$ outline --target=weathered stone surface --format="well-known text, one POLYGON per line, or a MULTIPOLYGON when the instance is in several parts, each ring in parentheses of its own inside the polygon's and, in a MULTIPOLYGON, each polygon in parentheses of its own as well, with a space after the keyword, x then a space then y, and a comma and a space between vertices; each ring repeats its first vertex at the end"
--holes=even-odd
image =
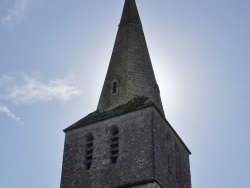
POLYGON ((148 98, 153 101, 160 111, 164 114, 164 113, 161 101, 159 89, 156 81, 147 46, 142 26, 135 2, 135 0, 126 0, 115 43, 109 66, 108 70, 103 87, 98 106, 98 110, 101 112, 113 109, 115 107, 126 103, 136 96, 144 96, 148 98), (112 84, 114 81, 118 81, 118 89, 117 93, 112 93, 112 84))
POLYGON ((191 188, 191 179, 189 165, 189 158, 190 152, 174 130, 168 122, 160 116, 158 112, 154 110, 153 117, 153 122, 154 144, 154 151, 155 171, 156 179, 160 182, 163 187, 186 188, 191 188), (179 171, 178 173, 177 164, 179 167, 179 171), (179 159, 177 156, 178 153, 179 159), (176 177, 179 176, 179 179, 176 177))
POLYGON ((191 188, 191 182, 189 158, 190 152, 178 135, 165 118, 164 112, 162 106, 158 86, 156 82, 143 31, 139 15, 135 4, 135 0, 125 0, 125 5, 108 71, 106 77, 97 110, 83 118, 64 130, 66 134, 65 139, 61 184, 61 188, 191 188))
POLYGON ((113 109, 108 111, 101 112, 98 110, 94 111, 96 112, 91 113, 85 117, 75 123, 64 130, 65 132, 70 130, 73 129, 90 124, 95 122, 100 121, 113 117, 121 115, 134 111, 150 106, 153 106, 154 104, 153 102, 146 97, 142 96, 138 97, 135 97, 131 100, 129 101, 125 104, 120 105, 113 109))
POLYGON ((77 187, 96 188, 105 188, 129 185, 132 185, 133 183, 147 181, 153 179, 154 176, 153 171, 153 150, 151 117, 152 113, 150 109, 146 109, 130 113, 85 126, 66 132, 62 178, 61 188, 77 187), (114 125, 119 129, 119 156, 116 164, 111 164, 110 153, 110 142, 111 130, 114 125), (86 170, 84 167, 85 161, 85 152, 84 154, 86 143, 86 136, 90 133, 92 133, 94 138, 93 160, 92 165, 90 170, 86 170))
POLYGON ((189 165, 189 151, 165 119, 159 113, 153 105, 143 109, 108 119, 71 130, 66 132, 62 178, 61 188, 66 188, 70 187, 77 188, 93 188, 128 187, 141 182, 155 181, 164 188, 171 187, 191 188, 189 165), (116 164, 111 164, 110 153, 110 142, 111 130, 115 125, 119 131, 119 156, 116 164), (93 133, 94 141, 93 162, 90 170, 84 169, 85 159, 86 136, 93 133), (175 148, 176 144, 178 146, 181 158, 180 171, 181 176, 180 181, 177 181, 176 157, 175 148), (166 135, 170 135, 171 141, 170 148, 167 145, 166 135), (169 156, 167 150, 170 149, 169 156))

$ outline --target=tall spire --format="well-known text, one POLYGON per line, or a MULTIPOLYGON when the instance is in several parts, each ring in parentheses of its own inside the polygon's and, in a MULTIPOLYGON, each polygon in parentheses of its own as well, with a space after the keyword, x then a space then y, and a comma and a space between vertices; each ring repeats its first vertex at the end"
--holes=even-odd
POLYGON ((164 114, 163 108, 161 102, 159 89, 156 81, 147 46, 141 22, 138 11, 136 5, 135 0, 125 0, 124 7, 116 39, 110 61, 108 70, 103 87, 98 106, 98 110, 102 112, 105 111, 110 110, 122 104, 124 104, 136 97, 144 96, 148 98, 152 101, 159 110, 164 114))
POLYGON ((61 184, 60 188, 67 188, 71 187, 75 188, 84 187, 102 188, 133 187, 147 187, 162 188, 170 187, 175 188, 180 187, 191 188, 190 166, 189 159, 190 152, 178 135, 165 118, 160 98, 158 86, 156 82, 143 31, 139 15, 136 7, 135 0, 125 0, 124 8, 109 66, 98 105, 97 110, 83 118, 64 130, 66 134, 65 141, 63 162, 61 184))

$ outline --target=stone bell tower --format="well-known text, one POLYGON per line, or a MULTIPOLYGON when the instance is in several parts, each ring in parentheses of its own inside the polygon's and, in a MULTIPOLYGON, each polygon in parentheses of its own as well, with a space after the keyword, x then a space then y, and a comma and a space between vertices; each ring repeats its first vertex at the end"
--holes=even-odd
POLYGON ((61 188, 174 188, 191 188, 191 183, 189 159, 190 151, 166 119, 164 113, 160 95, 160 91, 155 78, 141 22, 136 5, 135 0, 125 0, 124 7, 109 66, 99 101, 97 110, 78 121, 64 130, 66 134, 63 161, 61 184, 61 188))

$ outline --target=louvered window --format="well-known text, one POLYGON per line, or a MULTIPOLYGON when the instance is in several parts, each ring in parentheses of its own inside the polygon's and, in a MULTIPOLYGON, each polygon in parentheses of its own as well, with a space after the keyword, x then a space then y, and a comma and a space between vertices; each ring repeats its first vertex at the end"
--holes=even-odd
POLYGON ((91 168, 92 161, 93 155, 93 139, 94 141, 93 135, 88 135, 86 139, 86 144, 85 148, 86 146, 85 153, 85 169, 88 170, 91 168))
POLYGON ((118 87, 118 82, 116 81, 114 81, 112 85, 112 91, 113 95, 115 93, 117 93, 118 87))
POLYGON ((116 163, 118 158, 119 152, 119 132, 117 128, 116 128, 112 130, 111 138, 110 139, 111 155, 111 162, 112 164, 116 163))

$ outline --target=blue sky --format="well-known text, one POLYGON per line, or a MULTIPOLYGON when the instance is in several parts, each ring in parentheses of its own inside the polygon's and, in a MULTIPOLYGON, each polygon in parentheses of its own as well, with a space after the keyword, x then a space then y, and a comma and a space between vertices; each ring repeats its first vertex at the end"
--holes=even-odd
MULTIPOLYGON (((102 86, 108 66, 123 6, 124 0, 89 0, 85 1, 33 0, 0 0, 0 124, 1 128, 0 139, 1 148, 0 163, 0 186, 6 188, 52 188, 59 187, 60 181, 64 139, 63 129, 96 109, 102 86)), ((193 153, 190 157, 191 165, 192 184, 194 188, 250 188, 249 176, 250 172, 250 143, 249 139, 250 123, 250 0, 185 0, 136 0, 144 29, 153 66, 160 89, 166 117, 193 153)))

